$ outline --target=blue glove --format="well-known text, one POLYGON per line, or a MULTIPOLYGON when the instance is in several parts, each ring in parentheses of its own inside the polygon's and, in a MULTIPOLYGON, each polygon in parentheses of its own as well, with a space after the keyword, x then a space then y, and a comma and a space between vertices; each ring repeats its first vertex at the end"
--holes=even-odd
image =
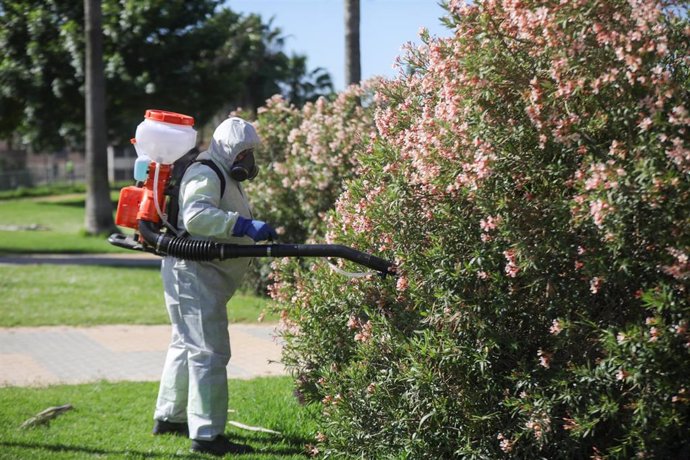
POLYGON ((249 219, 239 216, 236 223, 233 228, 233 236, 248 236, 255 241, 272 240, 277 239, 277 233, 270 225, 262 221, 249 219))

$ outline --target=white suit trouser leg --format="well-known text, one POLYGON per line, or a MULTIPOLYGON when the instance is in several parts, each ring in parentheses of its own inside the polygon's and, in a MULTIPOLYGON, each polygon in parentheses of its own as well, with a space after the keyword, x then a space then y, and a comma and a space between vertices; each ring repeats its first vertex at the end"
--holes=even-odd
MULTIPOLYGON (((210 291, 199 279, 198 267, 193 263, 176 261, 176 270, 168 271, 169 266, 162 269, 165 288, 166 303, 171 320, 173 332, 162 376, 154 419, 175 422, 187 421, 191 439, 209 440, 224 432, 227 418, 228 398, 227 373, 226 367, 230 358, 230 350, 226 304, 229 297, 226 292, 219 298, 215 298, 210 291)), ((172 262, 167 257, 163 264, 172 262)))
POLYGON ((187 350, 182 339, 173 324, 173 332, 171 342, 168 349, 160 385, 155 415, 155 419, 178 423, 187 422, 187 403, 189 383, 189 379, 187 355, 187 350))

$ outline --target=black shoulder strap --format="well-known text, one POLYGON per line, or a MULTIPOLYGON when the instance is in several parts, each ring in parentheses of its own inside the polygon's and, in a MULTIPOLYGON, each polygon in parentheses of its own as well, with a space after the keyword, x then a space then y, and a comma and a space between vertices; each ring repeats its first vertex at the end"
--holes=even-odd
POLYGON ((221 192, 220 196, 222 197, 224 193, 226 185, 224 175, 220 169, 216 164, 216 163, 211 160, 197 160, 197 162, 205 165, 212 169, 216 173, 220 180, 221 184, 221 192))
MULTIPOLYGON (((220 199, 223 196, 226 185, 225 177, 219 167, 211 160, 199 160, 195 159, 191 161, 181 161, 177 163, 173 170, 174 179, 165 193, 169 195, 168 210, 168 218, 171 225, 176 229, 179 213, 179 194, 182 177, 190 165, 195 162, 201 163, 212 169, 217 175, 220 180, 221 190, 220 199)), ((182 237, 189 235, 185 230, 178 235, 182 237)))

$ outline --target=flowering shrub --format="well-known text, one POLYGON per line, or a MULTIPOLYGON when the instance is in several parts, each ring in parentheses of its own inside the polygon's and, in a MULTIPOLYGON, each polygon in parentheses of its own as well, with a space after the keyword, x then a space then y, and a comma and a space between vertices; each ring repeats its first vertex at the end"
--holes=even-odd
POLYGON ((376 137, 368 148, 355 149, 358 170, 328 217, 327 239, 395 259, 399 268, 398 278, 345 280, 318 261, 304 270, 292 260, 279 261, 272 293, 283 307, 284 360, 295 371, 303 397, 323 406, 322 428, 311 451, 365 458, 539 458, 677 458, 690 452, 690 297, 690 226, 689 45, 688 3, 643 0, 507 1, 490 0, 466 4, 453 0, 446 5, 455 36, 444 40, 423 35, 424 46, 410 49, 404 59, 407 72, 377 89, 376 137))
POLYGON ((368 101, 377 82, 373 81, 360 86, 353 85, 330 101, 323 96, 313 103, 308 103, 300 109, 290 105, 279 95, 268 100, 265 106, 259 109, 255 125, 262 139, 262 145, 256 154, 260 163, 266 165, 260 180, 247 186, 257 215, 282 227, 280 233, 285 234, 292 242, 303 242, 323 233, 326 212, 332 208, 336 199, 343 190, 343 182, 356 174, 357 162, 356 152, 364 150, 374 132, 373 105, 368 101))
MULTIPOLYGON (((374 107, 371 101, 377 82, 373 80, 359 85, 353 85, 330 101, 324 97, 298 108, 288 103, 279 95, 274 96, 258 111, 255 125, 263 143, 255 154, 262 169, 260 177, 257 181, 248 183, 247 190, 251 197, 255 216, 276 225, 282 240, 291 243, 303 243, 323 236, 325 229, 325 217, 328 210, 332 209, 336 199, 342 193, 344 182, 356 175, 358 162, 355 153, 364 150, 374 132, 374 107)), ((269 261, 258 260, 248 281, 259 293, 264 293, 270 271, 269 261)))

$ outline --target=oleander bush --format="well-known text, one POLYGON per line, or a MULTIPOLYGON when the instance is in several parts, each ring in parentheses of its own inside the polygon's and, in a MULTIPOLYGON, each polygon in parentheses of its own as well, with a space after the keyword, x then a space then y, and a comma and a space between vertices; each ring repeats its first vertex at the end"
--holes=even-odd
MULTIPOLYGON (((409 48, 401 63, 404 73, 375 90, 376 136, 347 156, 358 164, 326 220, 325 238, 396 260, 399 277, 346 279, 319 261, 304 267, 292 259, 277 262, 272 294, 283 309, 284 359, 295 374, 304 400, 322 405, 321 431, 312 452, 332 457, 385 458, 687 458, 690 454, 690 279, 690 93, 688 2, 640 0, 517 1, 486 0, 469 3, 453 0, 445 4, 454 36, 445 40, 422 34, 423 46, 409 48)), ((321 168, 318 143, 304 142, 292 160, 306 168, 321 168)), ((282 196, 302 199, 289 172, 282 196)), ((313 189, 318 173, 303 174, 313 189)))
MULTIPOLYGON (((282 242, 296 243, 317 242, 325 234, 327 212, 332 209, 346 182, 356 176, 358 169, 358 152, 365 151, 375 130, 373 94, 378 80, 372 80, 348 88, 331 99, 323 97, 300 108, 288 103, 285 99, 278 95, 270 99, 259 109, 254 123, 263 142, 255 154, 261 169, 259 179, 246 185, 251 198, 256 218, 267 221, 276 226, 282 242)), ((258 293, 265 294, 271 271, 269 260, 256 260, 248 281, 258 293)))

